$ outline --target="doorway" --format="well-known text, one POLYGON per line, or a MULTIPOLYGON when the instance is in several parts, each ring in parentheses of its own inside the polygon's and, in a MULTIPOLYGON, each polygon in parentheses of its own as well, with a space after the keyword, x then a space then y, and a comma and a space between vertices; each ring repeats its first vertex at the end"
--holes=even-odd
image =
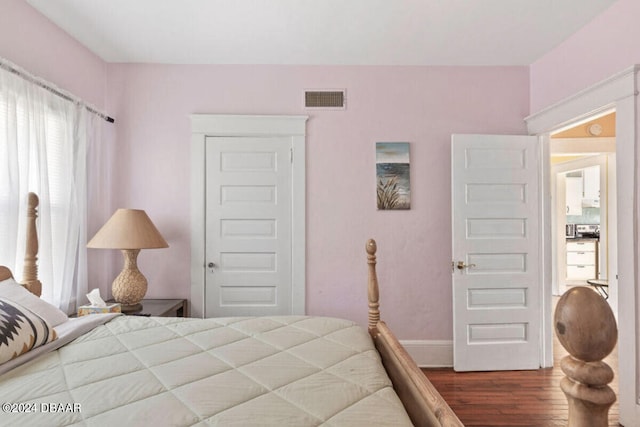
POLYGON ((558 297, 573 286, 590 286, 607 300, 617 318, 617 239, 615 110, 591 118, 586 121, 552 133, 550 141, 551 199, 552 283, 553 295, 558 297))
MULTIPOLYGON (((526 118, 528 134, 540 136, 543 164, 542 176, 544 192, 550 191, 550 133, 615 109, 616 113, 616 186, 618 196, 616 206, 617 228, 624 231, 617 234, 618 260, 617 276, 618 286, 618 318, 631 320, 618 323, 618 342, 620 391, 619 396, 621 425, 635 425, 640 417, 639 387, 640 377, 638 343, 638 326, 635 321, 640 305, 637 282, 638 261, 637 230, 638 195, 637 170, 638 116, 637 79, 640 66, 634 65, 600 82, 526 118)), ((545 323, 542 333, 541 350, 544 366, 552 366, 553 323, 549 314, 552 310, 551 210, 547 206, 542 212, 543 220, 543 318, 545 323)))

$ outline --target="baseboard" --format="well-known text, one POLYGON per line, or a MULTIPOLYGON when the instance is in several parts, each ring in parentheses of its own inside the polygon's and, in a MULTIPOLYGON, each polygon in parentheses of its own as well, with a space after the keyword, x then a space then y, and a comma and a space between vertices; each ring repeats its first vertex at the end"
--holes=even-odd
POLYGON ((448 340, 401 340, 400 342, 414 360, 419 367, 430 368, 449 367, 453 367, 453 342, 448 340))

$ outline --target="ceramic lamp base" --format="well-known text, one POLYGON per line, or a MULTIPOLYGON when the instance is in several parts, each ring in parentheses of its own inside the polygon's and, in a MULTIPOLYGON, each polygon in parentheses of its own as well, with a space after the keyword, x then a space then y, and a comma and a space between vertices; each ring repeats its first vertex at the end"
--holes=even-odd
POLYGON ((122 304, 122 311, 125 312, 125 306, 132 306, 140 303, 147 291, 147 281, 143 274, 137 269, 137 256, 140 251, 139 249, 123 249, 122 252, 124 258, 125 264, 123 269, 113 282, 112 289, 114 300, 122 304))

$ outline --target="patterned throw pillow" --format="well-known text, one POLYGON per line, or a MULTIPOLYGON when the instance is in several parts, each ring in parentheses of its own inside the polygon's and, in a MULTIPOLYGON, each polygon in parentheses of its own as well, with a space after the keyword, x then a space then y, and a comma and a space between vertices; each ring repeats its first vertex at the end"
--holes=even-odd
POLYGON ((18 304, 4 298, 0 298, 0 364, 15 358, 35 348, 55 340, 57 337, 55 330, 42 318, 33 312, 18 304))

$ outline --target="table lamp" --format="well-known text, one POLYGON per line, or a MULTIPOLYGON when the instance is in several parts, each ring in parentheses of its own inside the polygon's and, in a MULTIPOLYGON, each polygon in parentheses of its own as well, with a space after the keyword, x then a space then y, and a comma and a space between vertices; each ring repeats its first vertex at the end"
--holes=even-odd
POLYGON ((124 268, 112 283, 112 291, 115 301, 121 303, 123 312, 129 312, 141 310, 141 301, 146 293, 147 287, 147 280, 137 267, 137 257, 141 249, 160 248, 168 247, 167 243, 149 218, 144 210, 126 209, 118 209, 113 215, 88 243, 87 248, 120 249, 124 257, 124 268))

